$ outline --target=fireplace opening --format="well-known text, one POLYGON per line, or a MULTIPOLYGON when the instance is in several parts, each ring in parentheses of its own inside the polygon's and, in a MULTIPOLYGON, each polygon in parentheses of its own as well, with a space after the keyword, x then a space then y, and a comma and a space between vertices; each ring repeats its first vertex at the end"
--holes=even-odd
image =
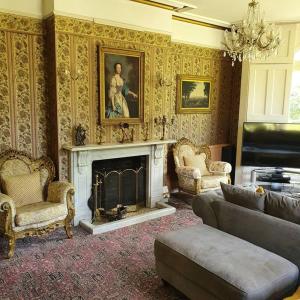
POLYGON ((133 212, 138 210, 138 209, 146 206, 146 178, 147 156, 135 156, 133 157, 120 158, 94 161, 92 164, 92 184, 93 188, 91 196, 88 203, 91 210, 92 210, 93 220, 101 214, 106 217, 113 216, 110 220, 124 218, 127 212, 133 212))

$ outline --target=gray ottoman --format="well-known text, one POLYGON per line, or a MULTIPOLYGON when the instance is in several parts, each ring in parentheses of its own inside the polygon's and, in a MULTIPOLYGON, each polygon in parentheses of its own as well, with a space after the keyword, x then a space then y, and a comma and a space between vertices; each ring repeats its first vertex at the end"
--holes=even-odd
POLYGON ((155 242, 155 250, 156 264, 158 275, 189 297, 196 300, 225 299, 231 300, 240 299, 254 300, 275 299, 281 299, 296 289, 299 272, 297 266, 284 258, 248 242, 207 225, 197 225, 180 230, 160 235, 155 242))

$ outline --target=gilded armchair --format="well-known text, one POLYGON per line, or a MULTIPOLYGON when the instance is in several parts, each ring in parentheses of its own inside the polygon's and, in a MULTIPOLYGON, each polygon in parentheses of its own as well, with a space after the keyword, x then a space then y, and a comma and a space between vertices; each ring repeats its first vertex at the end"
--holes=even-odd
POLYGON ((176 170, 178 178, 179 189, 185 192, 195 194, 211 190, 220 189, 220 182, 230 183, 230 173, 232 168, 230 164, 225 162, 211 160, 211 153, 209 147, 206 145, 196 146, 189 140, 185 138, 181 138, 174 147, 173 152, 176 170))
POLYGON ((67 182, 52 182, 55 174, 54 164, 49 158, 45 157, 35 160, 24 152, 12 150, 8 150, 0 154, 0 234, 7 238, 9 247, 8 258, 12 257, 14 253, 16 239, 32 236, 45 234, 60 227, 64 227, 68 238, 72 238, 71 222, 75 213, 72 202, 74 191, 73 186, 67 182))

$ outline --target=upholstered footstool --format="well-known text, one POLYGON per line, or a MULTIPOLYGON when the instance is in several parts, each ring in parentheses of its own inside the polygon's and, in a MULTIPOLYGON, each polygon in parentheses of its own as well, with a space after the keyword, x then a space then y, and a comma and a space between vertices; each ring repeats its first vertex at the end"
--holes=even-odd
POLYGON ((157 272, 160 277, 182 292, 191 299, 199 300, 222 299, 230 300, 243 299, 251 300, 280 299, 294 291, 297 284, 299 272, 297 267, 289 261, 275 254, 246 241, 206 225, 197 225, 184 229, 159 235, 155 241, 155 252, 157 272))

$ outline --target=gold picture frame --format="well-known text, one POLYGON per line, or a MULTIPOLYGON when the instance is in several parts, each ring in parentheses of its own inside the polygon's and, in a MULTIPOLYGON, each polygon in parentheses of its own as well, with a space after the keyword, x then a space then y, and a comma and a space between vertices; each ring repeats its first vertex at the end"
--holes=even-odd
POLYGON ((211 113, 211 102, 212 82, 211 78, 207 77, 192 75, 177 75, 177 96, 176 113, 179 114, 205 113, 211 113))
POLYGON ((100 112, 100 122, 103 124, 111 124, 130 123, 128 124, 142 123, 144 119, 144 52, 134 50, 103 47, 98 46, 99 48, 99 74, 100 112))

